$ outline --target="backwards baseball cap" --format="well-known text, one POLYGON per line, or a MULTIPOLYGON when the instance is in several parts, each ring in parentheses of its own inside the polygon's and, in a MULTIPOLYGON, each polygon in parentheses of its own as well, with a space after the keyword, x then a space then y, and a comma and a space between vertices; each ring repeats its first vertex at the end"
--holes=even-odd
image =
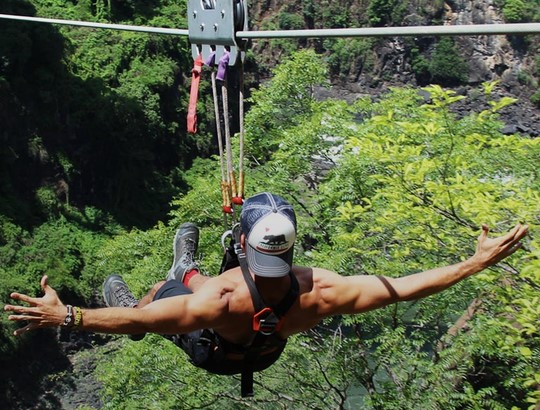
POLYGON ((241 229, 246 238, 246 255, 249 267, 254 274, 264 277, 282 277, 288 274, 292 265, 294 244, 296 237, 296 216, 293 208, 286 200, 279 196, 266 192, 264 192, 251 197, 244 202, 240 218, 241 229))

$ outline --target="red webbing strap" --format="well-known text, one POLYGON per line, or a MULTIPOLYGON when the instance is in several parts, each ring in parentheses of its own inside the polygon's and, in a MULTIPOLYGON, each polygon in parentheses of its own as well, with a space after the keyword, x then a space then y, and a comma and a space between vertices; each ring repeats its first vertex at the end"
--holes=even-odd
POLYGON ((187 131, 192 134, 196 133, 197 129, 197 120, 196 109, 198 98, 199 85, 203 64, 202 55, 201 57, 200 53, 194 61, 194 65, 192 71, 192 80, 191 85, 187 119, 187 131))

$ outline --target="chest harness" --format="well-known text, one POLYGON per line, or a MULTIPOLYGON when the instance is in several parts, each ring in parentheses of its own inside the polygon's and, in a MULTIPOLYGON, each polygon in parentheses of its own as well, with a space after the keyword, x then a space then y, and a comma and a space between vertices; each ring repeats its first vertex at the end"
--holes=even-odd
POLYGON ((258 359, 264 351, 274 348, 277 353, 272 363, 278 359, 285 347, 286 341, 278 337, 277 333, 281 328, 283 318, 287 312, 292 306, 298 297, 299 287, 296 277, 289 271, 289 275, 291 283, 289 290, 282 300, 277 304, 273 306, 267 306, 262 299, 258 291, 254 281, 247 267, 245 257, 240 260, 240 264, 244 278, 248 286, 256 312, 253 317, 253 329, 256 333, 254 339, 245 353, 244 366, 241 376, 241 391, 243 397, 253 395, 253 374, 256 369, 258 359))
POLYGON ((245 281, 248 287, 251 297, 255 312, 252 323, 252 328, 255 334, 251 342, 247 345, 234 345, 225 341, 224 346, 226 351, 243 353, 244 357, 241 368, 241 391, 242 397, 253 396, 253 373, 265 369, 275 362, 280 356, 285 347, 287 340, 280 338, 277 334, 281 328, 284 317, 297 299, 299 294, 299 285, 295 275, 289 272, 290 282, 289 290, 278 304, 268 306, 264 301, 259 292, 250 272, 245 255, 240 246, 240 230, 237 224, 231 232, 231 244, 226 250, 222 264, 221 273, 234 267, 240 266, 245 281))

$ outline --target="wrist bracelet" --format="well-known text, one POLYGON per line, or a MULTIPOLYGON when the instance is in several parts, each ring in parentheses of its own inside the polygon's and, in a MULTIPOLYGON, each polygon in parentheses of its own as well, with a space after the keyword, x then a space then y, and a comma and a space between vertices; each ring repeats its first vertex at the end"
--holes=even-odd
POLYGON ((75 307, 71 305, 66 305, 67 311, 66 317, 65 317, 64 321, 61 326, 68 327, 78 327, 82 326, 82 309, 78 307, 75 307))
POLYGON ((66 327, 70 327, 73 326, 74 322, 73 307, 72 305, 66 305, 67 311, 67 313, 63 323, 62 322, 62 326, 66 327))
POLYGON ((82 326, 82 309, 78 307, 74 307, 73 309, 75 310, 75 316, 73 325, 74 327, 78 327, 82 326))

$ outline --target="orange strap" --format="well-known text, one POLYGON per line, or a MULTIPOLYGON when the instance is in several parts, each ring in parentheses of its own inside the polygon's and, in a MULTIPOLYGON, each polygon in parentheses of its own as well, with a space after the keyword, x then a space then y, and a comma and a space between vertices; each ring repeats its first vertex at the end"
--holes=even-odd
POLYGON ((200 53, 194 61, 194 65, 192 71, 192 80, 191 85, 187 119, 187 131, 192 134, 196 133, 197 129, 197 121, 196 108, 198 99, 198 95, 200 79, 202 70, 203 62, 202 57, 200 53))

